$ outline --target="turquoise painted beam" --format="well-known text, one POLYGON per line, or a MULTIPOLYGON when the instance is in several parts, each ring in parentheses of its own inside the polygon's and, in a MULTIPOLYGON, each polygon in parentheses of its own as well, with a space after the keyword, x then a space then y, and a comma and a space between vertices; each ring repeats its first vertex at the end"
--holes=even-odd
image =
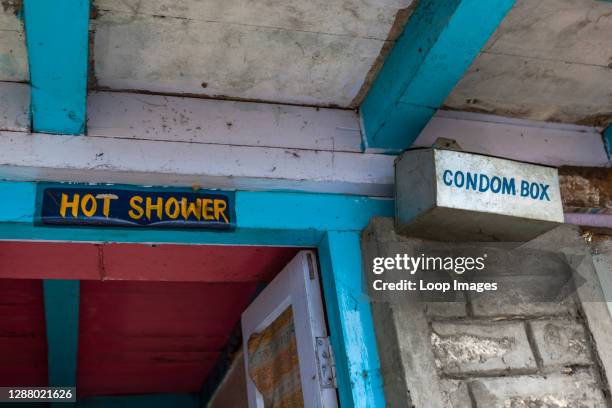
POLYGON ((31 86, 31 106, 32 128, 35 132, 78 135, 84 133, 86 120, 87 71, 88 59, 88 33, 90 6, 89 0, 24 0, 24 16, 31 86))
POLYGON ((364 138, 364 149, 389 153, 398 153, 411 145, 466 71, 515 2, 515 0, 419 0, 416 8, 386 60, 360 108, 362 118, 364 138))
POLYGON ((178 408, 200 408, 199 397, 195 394, 152 394, 150 395, 137 395, 108 397, 96 397, 86 398, 77 402, 76 407, 79 408, 165 408, 169 407, 178 408))
POLYGON ((48 370, 49 386, 76 386, 79 306, 80 292, 80 282, 75 280, 44 280, 43 284, 46 327, 48 350, 48 370))
POLYGON ((385 403, 382 379, 369 298, 364 292, 360 238, 359 231, 329 231, 319 246, 318 251, 329 326, 336 367, 340 403, 341 407, 385 408, 385 403))
POLYGON ((316 247, 327 230, 350 230, 361 231, 367 224, 372 216, 393 216, 394 208, 394 200, 344 195, 286 192, 254 192, 240 191, 236 192, 237 230, 232 233, 222 233, 198 230, 142 229, 134 228, 48 227, 35 225, 36 184, 29 182, 0 182, 0 196, 9 198, 0 201, 0 239, 20 240, 25 239, 112 242, 162 242, 243 245, 268 245, 316 247))
POLYGON ((612 125, 608 125, 608 127, 604 130, 603 135, 604 143, 609 160, 610 159, 612 159, 612 125))

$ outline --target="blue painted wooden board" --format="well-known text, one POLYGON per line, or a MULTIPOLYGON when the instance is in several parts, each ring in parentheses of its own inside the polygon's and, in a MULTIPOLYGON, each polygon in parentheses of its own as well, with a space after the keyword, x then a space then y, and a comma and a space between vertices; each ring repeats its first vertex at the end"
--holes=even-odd
POLYGON ((604 142, 608 156, 609 159, 612 159, 612 125, 610 125, 604 130, 603 134, 604 142))
POLYGON ((24 14, 31 87, 31 104, 33 131, 60 134, 83 134, 85 130, 86 116, 87 73, 88 57, 88 36, 90 5, 89 0, 24 0, 24 14))
POLYGON ((386 406, 383 391, 383 382, 380 370, 374 329, 369 298, 364 292, 360 238, 359 232, 354 231, 329 231, 319 246, 319 258, 332 344, 343 344, 345 347, 335 347, 334 352, 340 401, 342 407, 382 408, 386 406))
POLYGON ((202 231, 178 231, 140 230, 120 228, 94 228, 34 226, 36 193, 36 183, 0 182, 0 197, 6 197, 0 201, 0 239, 33 239, 79 241, 126 242, 170 242, 183 243, 299 246, 316 247, 323 237, 323 233, 328 230, 361 230, 366 226, 372 216, 393 216, 394 200, 342 195, 282 192, 236 192, 237 230, 232 233, 221 233, 202 231))
POLYGON ((217 190, 198 190, 170 188, 134 188, 107 186, 96 186, 80 184, 72 185, 57 183, 39 184, 37 191, 36 221, 41 224, 52 225, 109 226, 161 228, 169 228, 231 230, 235 227, 235 201, 234 192, 225 192, 217 190))
POLYGON ((409 147, 455 86, 512 6, 516 0, 421 0, 389 55, 360 108, 365 134, 364 147, 391 153, 396 153, 409 147))
POLYGON ((48 354, 49 386, 75 386, 76 382, 79 309, 79 302, 80 282, 76 280, 47 280, 43 281, 46 326, 48 354))

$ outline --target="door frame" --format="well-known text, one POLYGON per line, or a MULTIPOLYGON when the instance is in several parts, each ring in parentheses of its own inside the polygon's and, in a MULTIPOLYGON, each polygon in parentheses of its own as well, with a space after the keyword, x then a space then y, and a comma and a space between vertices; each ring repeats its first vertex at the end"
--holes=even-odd
MULTIPOLYGON (((389 217, 394 215, 394 200, 360 196, 291 192, 262 192, 236 191, 236 230, 231 232, 146 229, 39 226, 34 224, 36 196, 36 182, 0 182, 0 240, 31 241, 44 241, 189 244, 220 245, 288 246, 317 249, 331 343, 335 359, 338 391, 341 407, 385 407, 382 379, 370 303, 362 283, 363 279, 360 234, 373 216, 389 217)), ((60 367, 61 371, 73 371, 76 379, 76 349, 74 349, 74 367, 60 367)), ((49 363, 50 380, 55 368, 49 363)), ((49 344, 49 356, 53 354, 53 345, 49 344)), ((65 281, 71 284, 70 288, 74 290, 73 281, 65 281)))

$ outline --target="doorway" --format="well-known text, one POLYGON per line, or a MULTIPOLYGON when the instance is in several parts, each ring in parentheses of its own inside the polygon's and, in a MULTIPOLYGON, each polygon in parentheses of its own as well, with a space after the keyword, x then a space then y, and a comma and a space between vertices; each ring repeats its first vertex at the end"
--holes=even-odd
MULTIPOLYGON (((199 394, 211 375, 221 376, 219 365, 233 353, 231 346, 243 332, 240 326, 241 315, 266 289, 286 266, 301 253, 299 248, 243 246, 108 244, 49 242, 0 242, 0 291, 5 299, 17 299, 0 306, 0 314, 14 318, 0 321, 0 342, 8 344, 10 336, 13 340, 10 347, 0 347, 0 361, 7 362, 0 369, 0 383, 10 386, 47 386, 47 353, 46 326, 53 323, 45 320, 45 304, 42 279, 71 279, 80 281, 78 320, 77 387, 80 407, 101 398, 159 394, 184 396, 189 393, 199 402, 199 394), (14 341, 15 338, 28 338, 32 341, 14 341), (22 375, 14 376, 19 369, 22 375)), ((308 252, 309 267, 316 263, 315 252, 308 252)), ((307 276, 317 273, 316 285, 321 299, 317 270, 308 269, 307 276)), ((301 327, 301 317, 295 315, 296 325, 301 327)))

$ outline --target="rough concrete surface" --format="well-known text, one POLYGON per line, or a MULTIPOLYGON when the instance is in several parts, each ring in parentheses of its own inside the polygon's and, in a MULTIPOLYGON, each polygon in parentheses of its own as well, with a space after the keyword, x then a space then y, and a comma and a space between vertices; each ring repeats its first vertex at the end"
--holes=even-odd
POLYGON ((95 33, 94 44, 95 74, 99 86, 115 89, 129 89, 217 96, 301 104, 348 107, 358 94, 369 72, 387 43, 397 14, 411 5, 413 0, 386 0, 373 3, 349 0, 327 2, 279 1, 254 2, 243 0, 222 1, 218 0, 176 2, 155 0, 150 2, 101 0, 95 3, 99 10, 93 25, 95 33))
POLYGON ((584 326, 577 322, 569 320, 563 320, 548 320, 534 321, 530 323, 538 349, 545 367, 553 367, 575 365, 588 365, 592 364, 589 347, 584 326))
POLYGON ((479 379, 470 384, 471 389, 478 407, 499 408, 606 408, 606 402, 594 375, 588 371, 582 371, 571 376, 563 375, 551 375, 547 377, 531 376, 525 376, 501 378, 487 378, 479 379))
POLYGON ((470 110, 529 119, 604 126, 612 121, 612 53, 612 2, 587 0, 519 0, 444 104, 454 109, 470 110))
POLYGON ((25 42, 25 34, 22 20, 17 17, 20 8, 19 1, 4 1, 0 2, 0 81, 25 81, 29 80, 29 74, 27 54, 25 42))

